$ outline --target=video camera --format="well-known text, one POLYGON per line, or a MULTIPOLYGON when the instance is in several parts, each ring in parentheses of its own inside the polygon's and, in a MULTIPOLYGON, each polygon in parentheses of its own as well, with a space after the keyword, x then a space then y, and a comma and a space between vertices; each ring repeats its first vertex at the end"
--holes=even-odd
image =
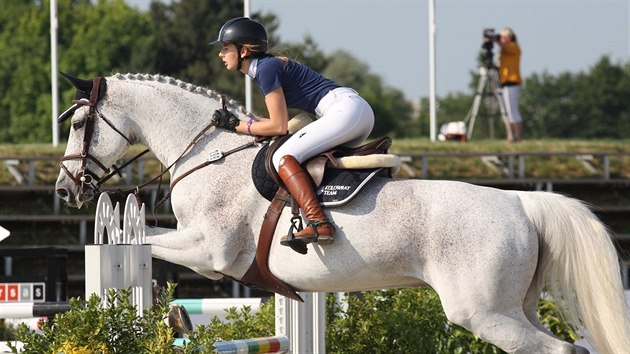
POLYGON ((483 55, 483 61, 485 66, 489 68, 493 66, 493 50, 494 42, 499 41, 500 35, 495 33, 495 30, 492 28, 487 28, 483 30, 483 39, 482 48, 485 49, 485 53, 483 55))
POLYGON ((483 40, 482 48, 486 49, 491 51, 493 47, 494 42, 499 41, 500 37, 500 35, 495 33, 495 30, 491 28, 487 28, 483 30, 483 36, 484 42, 483 40))

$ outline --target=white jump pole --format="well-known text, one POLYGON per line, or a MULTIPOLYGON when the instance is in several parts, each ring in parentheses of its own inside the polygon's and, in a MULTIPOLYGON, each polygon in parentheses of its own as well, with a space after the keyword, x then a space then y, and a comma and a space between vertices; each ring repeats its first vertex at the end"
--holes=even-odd
POLYGON ((304 303, 289 299, 280 295, 275 294, 275 332, 276 336, 285 336, 289 338, 291 352, 303 354, 325 354, 326 350, 325 340, 326 314, 326 293, 311 293, 303 292, 299 295, 304 299, 304 303))

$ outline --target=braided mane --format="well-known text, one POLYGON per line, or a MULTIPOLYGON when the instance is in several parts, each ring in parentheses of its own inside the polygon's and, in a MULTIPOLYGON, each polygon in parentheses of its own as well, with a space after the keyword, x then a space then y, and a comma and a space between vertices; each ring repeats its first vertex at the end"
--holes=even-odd
MULTIPOLYGON (((223 95, 213 90, 191 84, 168 76, 157 74, 146 74, 138 73, 134 74, 130 73, 125 74, 117 73, 113 75, 113 77, 120 80, 154 81, 161 83, 170 84, 194 93, 213 98, 219 98, 223 95)), ((255 118, 254 114, 247 111, 245 107, 235 100, 225 96, 227 106, 248 116, 255 118)))

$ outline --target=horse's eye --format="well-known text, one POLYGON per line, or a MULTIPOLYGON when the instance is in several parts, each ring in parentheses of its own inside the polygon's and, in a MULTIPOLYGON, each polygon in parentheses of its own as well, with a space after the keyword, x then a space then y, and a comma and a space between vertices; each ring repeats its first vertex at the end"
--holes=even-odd
POLYGON ((76 130, 80 129, 84 126, 85 122, 85 119, 81 119, 74 122, 72 124, 73 129, 76 130))

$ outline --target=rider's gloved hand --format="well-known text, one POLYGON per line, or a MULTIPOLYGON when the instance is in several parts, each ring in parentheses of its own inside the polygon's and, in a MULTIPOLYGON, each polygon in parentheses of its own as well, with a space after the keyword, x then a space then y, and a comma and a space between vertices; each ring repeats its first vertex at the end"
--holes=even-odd
POLYGON ((232 113, 226 109, 218 109, 213 113, 212 118, 213 123, 214 122, 215 126, 221 128, 226 129, 232 131, 236 131, 236 127, 240 122, 238 118, 232 113))

